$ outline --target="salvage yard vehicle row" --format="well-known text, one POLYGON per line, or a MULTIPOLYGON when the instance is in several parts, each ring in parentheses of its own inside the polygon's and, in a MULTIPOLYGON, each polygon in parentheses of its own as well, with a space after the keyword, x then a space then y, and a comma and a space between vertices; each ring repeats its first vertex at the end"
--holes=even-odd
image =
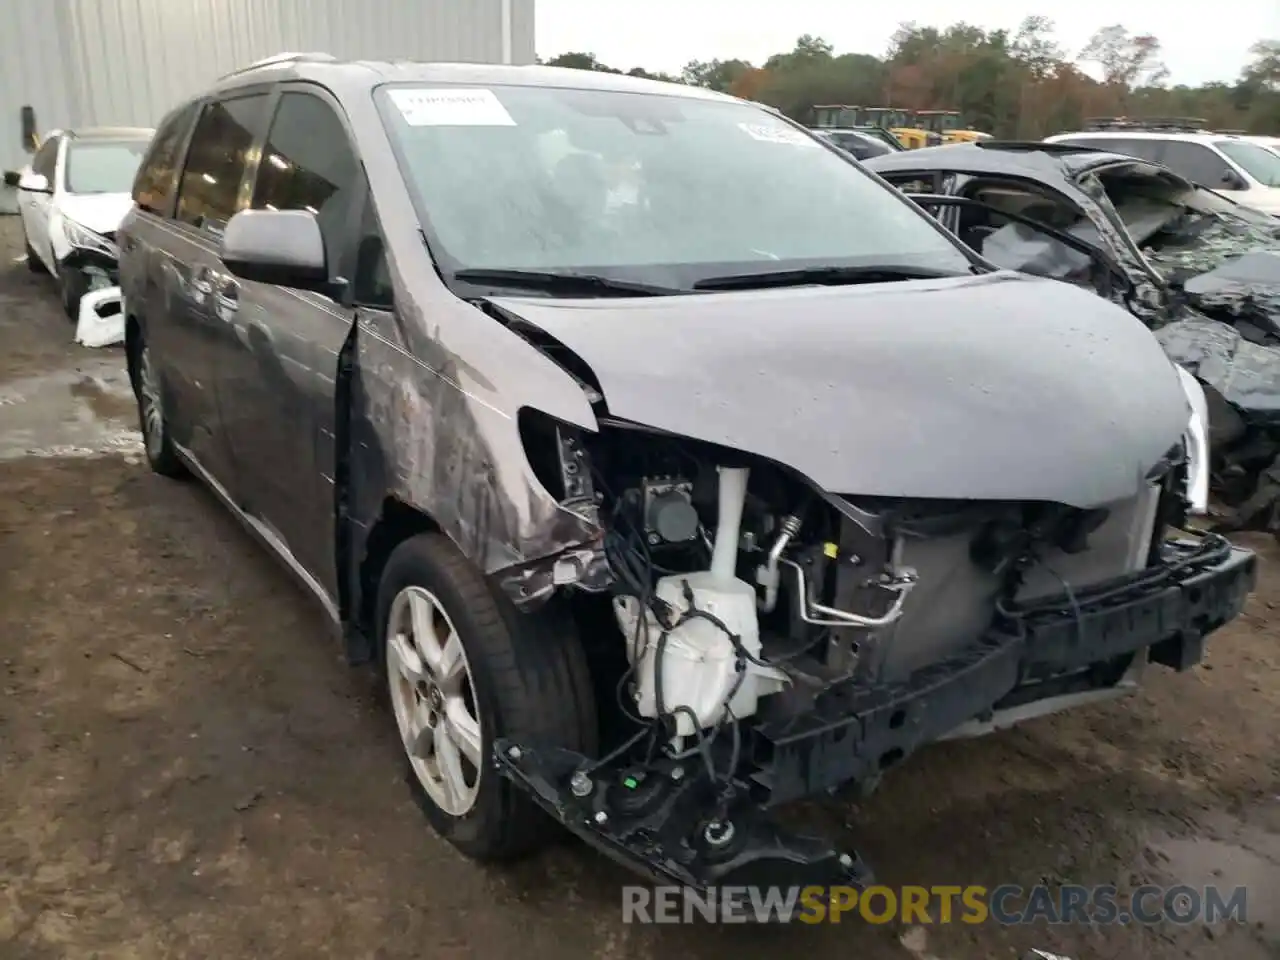
POLYGON ((1198 379, 1207 396, 1209 461, 1220 529, 1264 529, 1280 534, 1280 432, 1276 418, 1280 386, 1280 218, 1258 213, 1151 161, 1072 144, 986 143, 868 160, 869 167, 915 197, 963 241, 998 266, 1073 283, 1120 304, 1153 330, 1169 356, 1198 379))

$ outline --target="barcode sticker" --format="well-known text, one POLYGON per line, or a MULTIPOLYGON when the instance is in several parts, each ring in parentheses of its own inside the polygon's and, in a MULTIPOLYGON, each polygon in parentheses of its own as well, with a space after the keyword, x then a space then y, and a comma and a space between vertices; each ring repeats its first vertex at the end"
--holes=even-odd
POLYGON ((817 146, 816 140, 806 134, 782 124, 775 125, 746 123, 738 123, 739 128, 753 138, 759 141, 799 146, 817 146))
POLYGON ((389 96, 410 126, 516 126, 515 121, 494 93, 487 89, 400 89, 389 90, 389 96))

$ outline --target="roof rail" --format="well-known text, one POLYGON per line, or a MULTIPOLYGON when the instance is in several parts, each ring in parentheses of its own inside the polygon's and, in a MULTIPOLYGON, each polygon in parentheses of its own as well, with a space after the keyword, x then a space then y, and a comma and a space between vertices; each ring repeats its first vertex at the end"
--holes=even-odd
POLYGON ((253 62, 245 66, 229 72, 221 76, 219 80, 230 78, 254 70, 266 67, 289 63, 324 62, 336 62, 337 58, 330 54, 323 52, 283 52, 253 62))
POLYGON ((1083 130, 1090 131, 1117 130, 1152 131, 1206 132, 1207 121, 1201 118, 1187 117, 1161 117, 1141 118, 1119 117, 1100 117, 1086 119, 1083 130))

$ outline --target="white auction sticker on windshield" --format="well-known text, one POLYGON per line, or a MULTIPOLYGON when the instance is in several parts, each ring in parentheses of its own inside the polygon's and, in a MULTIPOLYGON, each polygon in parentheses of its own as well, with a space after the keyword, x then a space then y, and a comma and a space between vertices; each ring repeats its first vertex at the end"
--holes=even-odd
POLYGON ((816 146, 816 142, 809 136, 799 131, 783 125, 771 125, 747 123, 739 123, 738 127, 754 139, 764 142, 768 142, 798 146, 816 146))
POLYGON ((487 89, 471 88, 400 89, 389 90, 389 95, 409 126, 516 126, 515 121, 493 92, 487 89))

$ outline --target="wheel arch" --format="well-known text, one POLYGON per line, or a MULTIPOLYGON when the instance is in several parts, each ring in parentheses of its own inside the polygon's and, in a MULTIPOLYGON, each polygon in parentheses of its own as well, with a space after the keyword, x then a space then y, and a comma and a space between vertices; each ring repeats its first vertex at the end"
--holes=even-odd
POLYGON ((128 301, 126 301, 125 318, 125 343, 126 365, 130 383, 136 393, 137 387, 137 370, 139 350, 140 345, 145 337, 145 329, 139 313, 135 310, 128 309, 128 301))
POLYGON ((427 512, 396 497, 388 495, 383 498, 375 517, 364 533, 360 545, 348 540, 339 543, 339 568, 350 571, 344 605, 347 621, 346 640, 348 660, 354 664, 369 662, 377 653, 375 647, 377 631, 375 620, 378 587, 388 559, 399 545, 414 536, 425 533, 442 533, 442 527, 427 512))

